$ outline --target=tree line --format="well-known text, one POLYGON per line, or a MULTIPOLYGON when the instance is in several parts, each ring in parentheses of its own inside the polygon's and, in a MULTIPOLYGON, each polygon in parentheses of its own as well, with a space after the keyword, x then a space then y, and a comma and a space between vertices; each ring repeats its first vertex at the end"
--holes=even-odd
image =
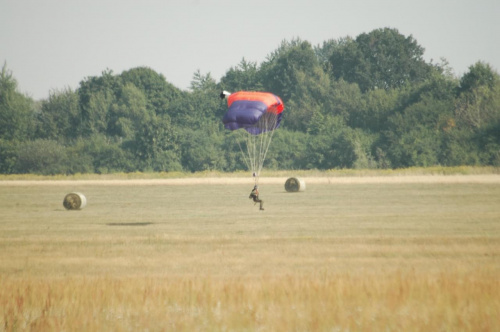
POLYGON ((164 75, 146 67, 133 68, 118 74, 106 69, 101 75, 84 78, 75 90, 69 88, 50 92, 47 99, 36 101, 18 91, 16 79, 4 63, 0 78, 0 173, 72 174, 85 173, 184 171, 191 172, 208 170, 231 171, 246 169, 240 150, 231 132, 224 129, 221 120, 227 108, 225 101, 218 98, 221 90, 233 91, 246 90, 269 91, 281 97, 285 105, 283 120, 273 139, 265 164, 267 169, 401 168, 415 166, 500 165, 500 76, 488 63, 476 62, 461 77, 457 77, 444 59, 437 63, 424 61, 424 48, 411 36, 403 36, 397 29, 383 28, 351 38, 332 39, 315 46, 301 39, 285 40, 259 64, 242 59, 240 63, 230 68, 218 82, 208 73, 195 72, 189 90, 184 92, 168 82, 164 75))

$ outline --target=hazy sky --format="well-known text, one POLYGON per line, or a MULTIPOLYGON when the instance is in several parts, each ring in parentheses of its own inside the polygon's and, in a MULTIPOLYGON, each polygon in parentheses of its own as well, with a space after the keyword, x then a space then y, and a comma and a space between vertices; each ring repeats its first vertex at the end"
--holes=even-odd
POLYGON ((495 70, 500 71, 500 0, 494 0, 217 0, 0 0, 0 66, 5 62, 18 82, 20 91, 36 99, 47 98, 50 90, 60 90, 66 87, 75 89, 85 77, 100 75, 107 68, 117 74, 138 66, 147 66, 164 75, 169 82, 182 89, 188 89, 194 73, 198 69, 204 74, 210 72, 217 81, 233 66, 237 65, 244 58, 259 64, 285 40, 297 37, 316 46, 324 41, 348 36, 355 37, 361 33, 384 27, 396 28, 406 36, 412 35, 425 50, 425 59, 438 62, 442 56, 448 60, 456 75, 465 73, 469 66, 480 60, 489 63, 495 70))

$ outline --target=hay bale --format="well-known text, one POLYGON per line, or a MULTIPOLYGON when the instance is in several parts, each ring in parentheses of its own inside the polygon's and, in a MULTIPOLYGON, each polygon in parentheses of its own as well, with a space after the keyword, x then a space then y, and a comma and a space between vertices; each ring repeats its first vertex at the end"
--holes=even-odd
POLYGON ((285 190, 288 192, 300 192, 305 191, 306 185, 303 179, 297 178, 292 177, 292 178, 287 179, 287 180, 285 183, 285 190))
POLYGON ((86 206, 87 200, 86 202, 86 198, 82 193, 74 192, 66 195, 63 202, 63 206, 68 210, 78 210, 82 209, 86 206))

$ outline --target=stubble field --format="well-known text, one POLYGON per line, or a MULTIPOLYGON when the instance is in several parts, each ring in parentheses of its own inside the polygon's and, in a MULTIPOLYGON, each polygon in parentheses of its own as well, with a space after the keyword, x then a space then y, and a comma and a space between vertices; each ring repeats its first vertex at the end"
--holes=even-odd
POLYGON ((262 212, 247 198, 253 184, 246 179, 82 181, 0 181, 0 331, 383 331, 500 331, 500 175, 474 176, 369 177, 333 179, 303 178, 308 186, 305 192, 287 193, 284 189, 285 178, 262 179, 260 189, 266 210, 262 212), (61 203, 65 195, 75 190, 87 196, 87 205, 82 211, 66 211, 61 203))

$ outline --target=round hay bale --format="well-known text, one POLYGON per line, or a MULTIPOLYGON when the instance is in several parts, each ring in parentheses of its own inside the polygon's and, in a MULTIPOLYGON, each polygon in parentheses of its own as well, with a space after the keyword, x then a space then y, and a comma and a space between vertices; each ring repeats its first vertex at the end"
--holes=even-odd
POLYGON ((86 202, 86 198, 82 193, 74 192, 66 195, 63 202, 63 206, 68 210, 78 210, 82 209, 86 206, 87 200, 86 202))
POLYGON ((292 178, 287 179, 287 181, 285 183, 285 190, 288 192, 301 192, 305 191, 306 185, 303 179, 297 178, 292 177, 292 178))

